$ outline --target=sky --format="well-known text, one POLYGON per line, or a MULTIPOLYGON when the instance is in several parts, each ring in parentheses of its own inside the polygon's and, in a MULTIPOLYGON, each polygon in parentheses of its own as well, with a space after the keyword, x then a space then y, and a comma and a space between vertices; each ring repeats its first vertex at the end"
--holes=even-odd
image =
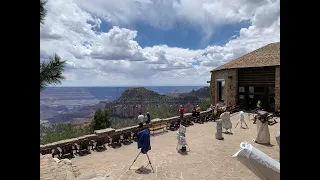
POLYGON ((89 0, 49 0, 45 7, 48 10, 44 25, 40 25, 40 61, 45 61, 56 52, 66 63, 64 74, 65 78, 60 86, 137 86, 186 85, 206 85, 210 78, 210 71, 215 68, 267 44, 280 41, 280 0, 89 0))

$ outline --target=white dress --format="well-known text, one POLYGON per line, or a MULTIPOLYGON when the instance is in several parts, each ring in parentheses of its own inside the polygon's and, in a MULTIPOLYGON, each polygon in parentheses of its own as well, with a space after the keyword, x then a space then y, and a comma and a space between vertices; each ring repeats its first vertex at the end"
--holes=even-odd
POLYGON ((185 140, 186 127, 182 125, 180 125, 178 132, 177 130, 177 134, 178 144, 181 146, 183 146, 187 145, 186 138, 185 140))
POLYGON ((270 144, 270 134, 268 125, 268 121, 267 121, 263 123, 259 120, 256 121, 257 127, 257 136, 255 140, 257 143, 266 144, 270 144))
POLYGON ((222 120, 222 127, 226 129, 227 129, 227 130, 232 128, 232 124, 230 120, 230 112, 225 112, 221 114, 220 117, 222 120))

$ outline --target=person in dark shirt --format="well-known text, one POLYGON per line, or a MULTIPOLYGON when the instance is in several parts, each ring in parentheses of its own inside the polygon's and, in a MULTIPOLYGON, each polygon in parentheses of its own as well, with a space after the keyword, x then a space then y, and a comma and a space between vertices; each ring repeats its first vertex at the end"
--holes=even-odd
POLYGON ((196 107, 193 107, 192 112, 192 117, 196 117, 197 113, 196 112, 196 107))
POLYGON ((201 110, 199 105, 197 105, 196 110, 196 115, 199 116, 200 116, 200 114, 201 110))
POLYGON ((146 122, 144 123, 149 124, 151 121, 151 117, 148 111, 146 114, 146 122))

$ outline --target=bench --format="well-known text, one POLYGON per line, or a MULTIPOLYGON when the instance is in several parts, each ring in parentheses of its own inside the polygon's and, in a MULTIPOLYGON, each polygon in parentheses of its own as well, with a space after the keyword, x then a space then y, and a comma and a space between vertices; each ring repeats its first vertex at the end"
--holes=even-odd
POLYGON ((90 147, 91 145, 91 150, 95 149, 94 148, 94 139, 97 139, 98 136, 95 134, 89 134, 91 135, 87 135, 79 137, 78 138, 79 142, 75 144, 77 145, 76 147, 76 151, 79 155, 83 155, 83 151, 86 151, 87 153, 91 153, 90 151, 90 147))
MULTIPOLYGON (((61 149, 61 153, 60 157, 62 157, 62 159, 65 155, 70 154, 71 157, 74 157, 74 155, 73 151, 78 148, 76 148, 76 143, 79 143, 79 140, 76 138, 71 138, 73 139, 68 139, 56 142, 57 143, 57 147, 61 149)), ((57 151, 58 150, 56 147, 54 151, 57 151)), ((57 153, 55 152, 54 152, 55 154, 57 153)))
POLYGON ((157 118, 153 120, 152 120, 149 127, 150 131, 152 131, 154 134, 154 130, 155 131, 163 129, 163 131, 165 131, 167 127, 167 121, 162 120, 162 119, 157 118))
POLYGON ((122 130, 116 130, 115 133, 110 136, 108 136, 109 140, 109 145, 112 145, 113 146, 117 144, 120 145, 121 143, 121 136, 122 130))
MULTIPOLYGON (((120 141, 123 143, 127 142, 128 143, 132 143, 132 142, 134 135, 135 131, 138 126, 130 126, 132 127, 128 127, 120 129, 118 131, 121 131, 120 136, 120 141)), ((116 131, 117 132, 117 129, 116 131)))
POLYGON ((48 154, 52 154, 52 150, 54 149, 54 146, 50 144, 46 144, 48 145, 40 145, 40 153, 43 155, 48 154))
POLYGON ((107 129, 95 130, 94 133, 98 136, 96 140, 95 147, 94 149, 97 150, 100 148, 106 149, 106 148, 105 144, 110 143, 110 136, 114 134, 115 133, 115 129, 111 128, 105 128, 107 129))

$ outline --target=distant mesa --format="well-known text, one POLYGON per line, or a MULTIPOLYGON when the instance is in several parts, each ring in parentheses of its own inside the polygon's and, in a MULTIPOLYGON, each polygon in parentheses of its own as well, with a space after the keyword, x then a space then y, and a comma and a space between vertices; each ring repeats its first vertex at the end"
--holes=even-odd
POLYGON ((197 90, 192 90, 191 92, 185 93, 186 91, 190 91, 193 87, 176 88, 172 90, 172 87, 161 87, 161 94, 149 89, 156 89, 155 87, 151 88, 138 87, 136 88, 104 88, 46 88, 41 94, 40 102, 47 102, 47 100, 51 98, 56 100, 54 102, 48 101, 51 103, 42 103, 40 107, 40 119, 45 119, 48 123, 67 122, 75 124, 81 124, 90 122, 96 110, 105 108, 109 110, 111 116, 127 118, 132 118, 137 116, 138 112, 146 113, 149 108, 157 108, 163 111, 174 112, 175 114, 180 104, 185 105, 186 112, 191 111, 191 110, 195 104, 201 104, 205 99, 210 97, 210 91, 209 87, 203 87, 197 90), (77 105, 66 105, 62 103, 70 103, 70 98, 72 102, 95 102, 96 99, 99 103, 92 105, 81 104, 77 105), (61 103, 61 105, 53 105, 53 103, 61 103), (162 94, 165 91, 171 93, 162 94))
MULTIPOLYGON (((203 98, 207 89, 203 89, 199 94, 197 90, 192 94, 186 93, 182 95, 179 92, 179 96, 175 97, 170 96, 166 95, 161 95, 155 92, 142 87, 139 88, 132 88, 125 91, 122 94, 118 99, 112 102, 106 104, 106 109, 108 109, 111 115, 114 115, 122 117, 135 117, 139 112, 146 113, 149 107, 155 107, 160 109, 164 111, 177 111, 177 110, 181 104, 186 106, 186 111, 191 112, 193 105, 197 104, 201 104, 204 100, 196 96, 200 94, 203 98)), ((172 91, 177 93, 179 91, 172 91)))

